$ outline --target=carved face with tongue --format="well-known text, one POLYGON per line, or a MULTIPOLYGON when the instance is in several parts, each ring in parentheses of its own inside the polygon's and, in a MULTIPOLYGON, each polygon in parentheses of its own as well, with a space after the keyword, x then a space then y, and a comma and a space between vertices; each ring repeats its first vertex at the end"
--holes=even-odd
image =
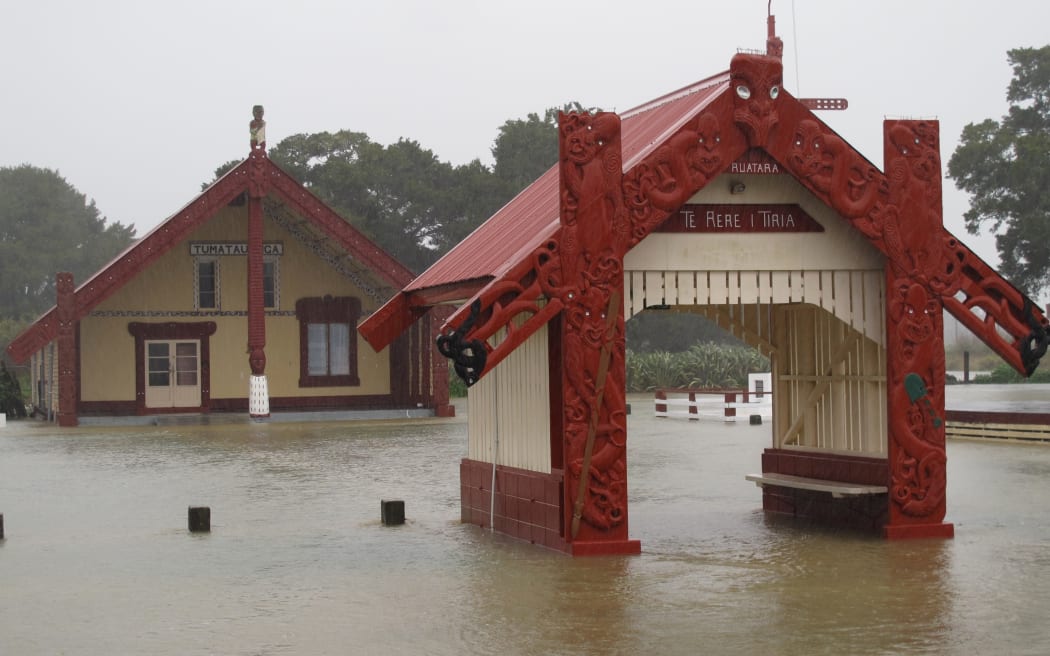
POLYGON ((730 82, 734 105, 734 120, 747 136, 751 147, 767 147, 771 130, 778 122, 777 100, 781 92, 782 80, 782 62, 774 57, 743 54, 737 54, 732 58, 730 70, 730 82))

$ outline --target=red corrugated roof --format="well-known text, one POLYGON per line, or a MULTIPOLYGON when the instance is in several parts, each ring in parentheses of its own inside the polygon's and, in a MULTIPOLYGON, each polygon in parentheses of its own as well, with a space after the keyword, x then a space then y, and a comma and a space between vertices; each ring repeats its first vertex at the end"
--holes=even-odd
MULTIPOLYGON (((514 266, 556 232, 559 226, 558 169, 555 165, 407 286, 405 292, 474 280, 498 277, 514 266)), ((625 173, 701 111, 729 85, 729 73, 724 72, 648 102, 621 114, 621 141, 625 173)))

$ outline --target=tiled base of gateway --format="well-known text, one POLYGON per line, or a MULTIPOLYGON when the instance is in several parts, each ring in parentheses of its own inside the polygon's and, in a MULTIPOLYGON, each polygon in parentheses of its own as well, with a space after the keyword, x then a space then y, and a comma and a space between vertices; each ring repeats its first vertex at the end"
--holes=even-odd
MULTIPOLYGON (((569 546, 565 539, 565 525, 561 507, 563 475, 559 469, 548 474, 509 467, 497 466, 496 472, 494 510, 496 531, 525 541, 560 551, 569 552, 569 546)), ((492 492, 492 464, 463 458, 461 465, 461 509, 462 521, 486 528, 490 526, 490 509, 493 505, 492 492)))
MULTIPOLYGON (((830 493, 768 485, 763 487, 763 509, 768 512, 789 515, 832 526, 853 528, 874 532, 881 532, 888 519, 888 495, 884 494, 834 498, 830 493)), ((885 459, 829 454, 802 453, 783 449, 766 449, 762 456, 762 473, 775 473, 867 485, 885 485, 888 479, 888 463, 885 459)))

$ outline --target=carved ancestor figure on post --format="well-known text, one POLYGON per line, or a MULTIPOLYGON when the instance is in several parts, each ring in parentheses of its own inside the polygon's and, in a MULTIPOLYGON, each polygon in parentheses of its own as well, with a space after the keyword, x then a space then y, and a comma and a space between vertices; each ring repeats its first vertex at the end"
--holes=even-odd
POLYGON ((887 293, 888 297, 887 356, 888 413, 890 418, 891 527, 917 522, 930 525, 939 524, 945 516, 946 470, 944 412, 944 358, 941 297, 957 289, 958 270, 952 263, 954 255, 944 245, 941 219, 940 162, 936 123, 923 121, 888 121, 885 127, 886 166, 889 192, 885 202, 873 210, 873 220, 882 234, 887 260, 887 293))
POLYGON ((897 327, 890 341, 890 431, 893 442, 891 469, 892 478, 891 499, 904 514, 934 522, 943 520, 946 482, 946 462, 943 418, 944 355, 942 336, 942 305, 921 285, 901 278, 889 299, 889 324, 897 327))
POLYGON ((603 532, 622 524, 626 517, 626 415, 623 395, 624 343, 622 309, 623 259, 630 237, 627 213, 622 199, 619 118, 612 113, 584 114, 559 114, 561 153, 560 171, 562 180, 561 227, 558 239, 560 296, 564 306, 561 336, 563 344, 565 455, 568 471, 566 483, 574 506, 573 539, 582 521, 603 532))

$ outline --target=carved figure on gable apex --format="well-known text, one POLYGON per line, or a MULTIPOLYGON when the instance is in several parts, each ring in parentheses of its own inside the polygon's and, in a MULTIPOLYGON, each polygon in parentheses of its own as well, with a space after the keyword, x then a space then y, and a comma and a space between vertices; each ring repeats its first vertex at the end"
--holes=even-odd
POLYGON ((782 64, 780 59, 759 55, 737 54, 732 58, 730 68, 730 81, 734 105, 734 120, 745 133, 751 147, 767 148, 771 131, 779 123, 778 100, 782 87, 782 64))
POLYGON ((252 151, 259 150, 265 152, 266 148, 266 135, 265 133, 266 123, 263 117, 264 113, 264 109, 262 105, 255 105, 253 108, 253 119, 250 123, 250 146, 252 151))

